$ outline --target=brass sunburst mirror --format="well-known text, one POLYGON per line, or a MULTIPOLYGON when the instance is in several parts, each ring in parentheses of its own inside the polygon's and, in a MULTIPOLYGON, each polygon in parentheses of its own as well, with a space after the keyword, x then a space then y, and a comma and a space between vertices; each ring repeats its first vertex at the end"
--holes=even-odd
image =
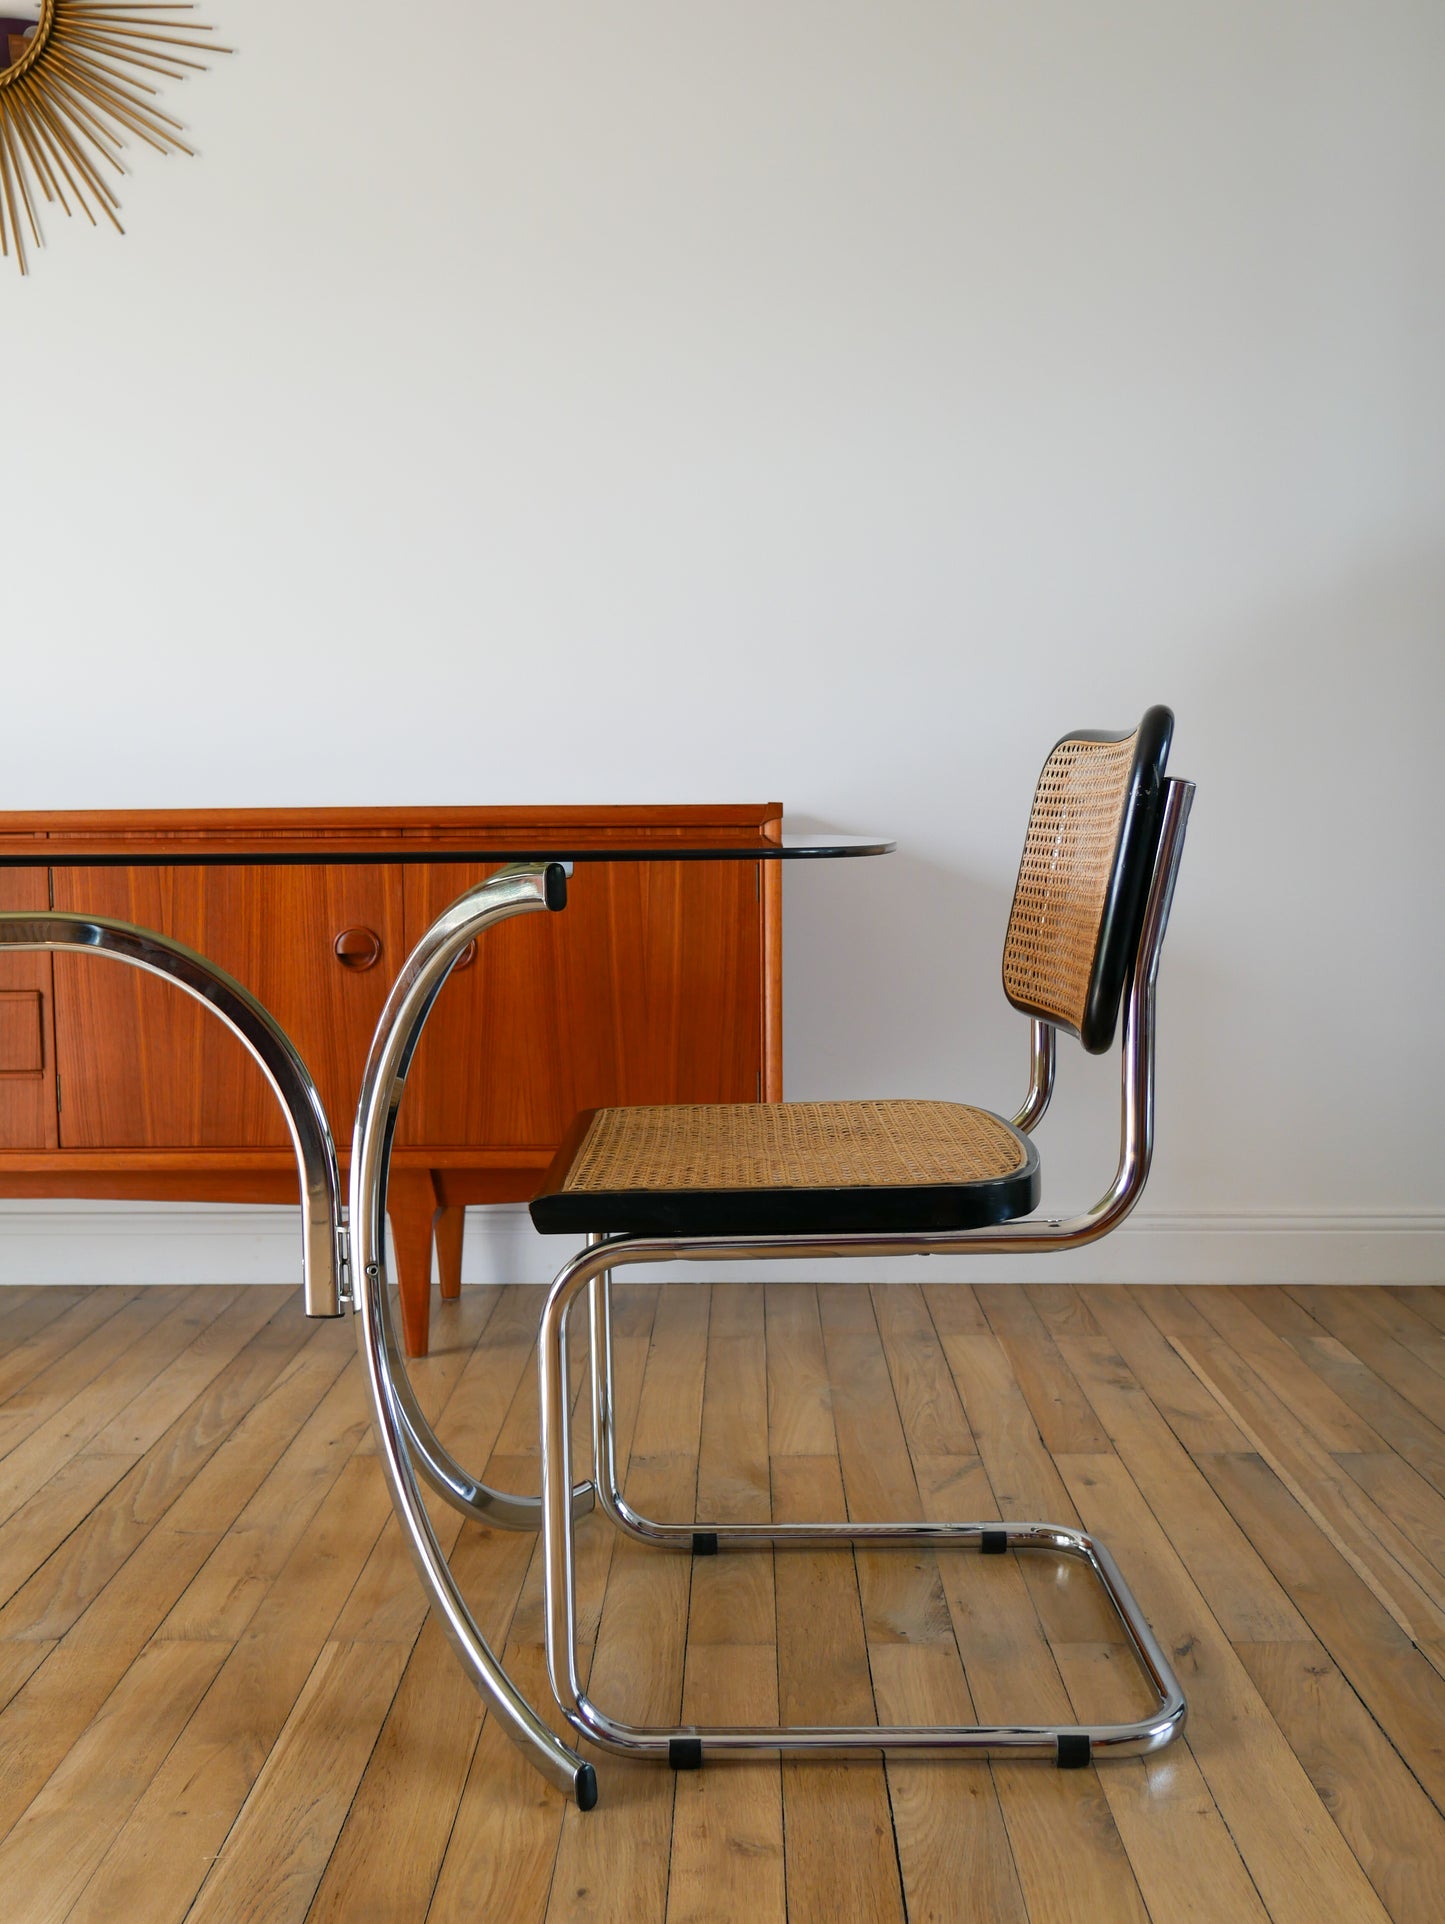
POLYGON ((192 152, 181 137, 181 124, 160 109, 157 78, 178 79, 206 64, 195 55, 227 52, 205 38, 212 29, 177 16, 192 12, 189 0, 21 0, 0 0, 0 252, 14 257, 22 273, 27 272, 27 241, 41 245, 40 203, 56 204, 69 215, 78 206, 94 226, 99 211, 120 230, 119 200, 106 173, 124 173, 122 150, 131 135, 162 151, 192 152))

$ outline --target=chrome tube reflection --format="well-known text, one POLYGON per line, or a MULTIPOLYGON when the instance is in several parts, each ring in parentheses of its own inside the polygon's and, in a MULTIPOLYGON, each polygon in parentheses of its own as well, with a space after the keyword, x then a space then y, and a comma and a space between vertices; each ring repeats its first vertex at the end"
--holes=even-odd
MULTIPOLYGON (((352 1150, 350 1220, 358 1278, 358 1337, 372 1405, 378 1448, 396 1514, 426 1593, 469 1678, 501 1725, 543 1774, 587 1810, 596 1800, 594 1769, 565 1746, 519 1694, 480 1631, 456 1585, 422 1500, 420 1476, 461 1512, 491 1525, 536 1529, 539 1501, 495 1490, 463 1470, 441 1444, 417 1403, 391 1323, 385 1262, 385 1212, 390 1156, 407 1073, 430 1010, 455 961, 474 937, 511 916, 564 906, 565 872, 559 864, 515 864, 503 869, 453 903, 430 928, 408 958, 383 1009, 362 1083, 352 1150)), ((575 1499, 579 1508, 591 1507, 590 1484, 575 1499)))
POLYGON ((110 919, 56 911, 0 913, 0 950, 51 950, 108 957, 167 980, 189 994, 236 1035, 260 1067, 286 1119, 298 1165, 303 1217, 302 1279, 306 1314, 315 1317, 339 1317, 350 1300, 338 1165, 332 1133, 313 1080, 288 1036, 261 1002, 236 979, 194 949, 156 932, 110 919))
POLYGON ((1032 1131, 1042 1119, 1048 1108, 1053 1090, 1055 1073, 1057 1032, 1052 1024, 1033 1018, 1030 1023, 1030 1083, 1025 1102, 1012 1120, 1013 1126, 1027 1133, 1032 1131))

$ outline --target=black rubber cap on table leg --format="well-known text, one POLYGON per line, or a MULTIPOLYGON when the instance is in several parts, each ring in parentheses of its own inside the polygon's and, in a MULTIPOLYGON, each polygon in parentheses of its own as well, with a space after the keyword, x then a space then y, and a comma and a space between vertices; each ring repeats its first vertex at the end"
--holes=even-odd
POLYGON ((1087 1767, 1091 1761, 1091 1740, 1087 1733, 1065 1732, 1057 1736, 1057 1766, 1061 1769, 1075 1769, 1087 1767))
POLYGON ((1005 1554, 1008 1547, 1007 1531, 1001 1529, 985 1529, 980 1531, 979 1546, 980 1554, 991 1555, 1005 1554))
POLYGON ((717 1533, 709 1531, 695 1531, 692 1535, 692 1555, 697 1556, 717 1556, 719 1547, 717 1533))
POLYGON ((701 1740, 695 1738, 669 1739, 668 1752, 668 1763, 675 1771, 700 1769, 703 1761, 701 1740))
POLYGON ((589 1762, 584 1762, 579 1766, 574 1779, 574 1793, 578 1808, 584 1812, 592 1810, 596 1805, 598 1798, 598 1785, 594 1766, 589 1762))
POLYGON ((566 870, 561 863, 549 863, 544 874, 544 899, 547 910, 560 911, 567 906, 567 875, 566 870))

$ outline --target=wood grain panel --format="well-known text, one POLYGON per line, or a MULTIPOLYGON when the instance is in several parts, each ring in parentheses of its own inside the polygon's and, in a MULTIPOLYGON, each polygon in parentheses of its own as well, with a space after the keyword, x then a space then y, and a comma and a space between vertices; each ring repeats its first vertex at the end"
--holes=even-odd
MULTIPOLYGON (((206 1292, 169 1292, 166 1318, 141 1325, 154 1292, 93 1291, 37 1323, 34 1294, 0 1292, 0 1324, 32 1353, 0 1382, 0 1427, 30 1426, 38 1396, 55 1420, 54 1489, 81 1458, 130 1468, 93 1481, 90 1512, 55 1553, 36 1535, 9 1559, 18 1586, 0 1625, 0 1865, 16 1916, 176 1924, 188 1916, 532 1923, 748 1917, 1018 1923, 1435 1924, 1445 1883, 1445 1825, 1435 1676, 1307 1513, 1251 1449, 1212 1450, 1231 1423, 1193 1372, 1188 1403, 1112 1290, 1029 1296, 1054 1338, 1047 1373, 1076 1415, 1084 1398, 1108 1438, 1099 1451, 1053 1451, 1030 1416, 1043 1379, 1014 1369, 1008 1306, 962 1289, 817 1291, 801 1282, 756 1288, 642 1284, 617 1288, 619 1457, 636 1501, 663 1513, 819 1515, 906 1502, 932 1517, 996 1516, 999 1490, 1079 1513, 1111 1544, 1191 1695, 1186 1737, 1160 1756, 1061 1775, 1045 1765, 908 1760, 712 1764, 684 1775, 600 1756, 600 1808, 585 1817, 536 1777, 466 1684, 425 1609, 368 1443, 359 1370, 342 1324, 299 1330, 281 1292, 241 1292, 215 1317, 206 1292), (122 1370, 104 1381, 76 1341, 111 1326, 122 1370), (66 1455, 128 1370, 137 1393, 75 1454, 66 1455), (193 1316, 196 1340, 157 1370, 165 1343, 193 1316), (1139 1351, 1139 1372, 1103 1330, 1112 1320, 1139 1351)), ((1046 1609, 1015 1558, 897 1553, 741 1552, 694 1563, 629 1542, 596 1517, 578 1532, 582 1665, 596 1637, 599 1696, 620 1709, 771 1719, 777 1703, 804 1716, 1118 1715, 1133 1691, 1133 1665, 1076 1608, 1046 1609), (918 1577, 937 1563, 947 1611, 918 1577)), ((415 1373, 419 1395, 465 1461, 512 1488, 535 1480, 534 1290, 469 1290, 448 1311, 448 1345, 415 1373)), ((535 1702, 546 1696, 535 1542, 467 1528, 448 1510, 437 1527, 482 1627, 535 1702)), ((1277 1363, 1260 1291, 1241 1291, 1217 1352, 1263 1378, 1277 1363)), ((1365 1342, 1373 1299, 1341 1289, 1328 1305, 1365 1342)), ((1355 1358, 1342 1337, 1320 1346, 1297 1311, 1310 1367, 1355 1358)), ((1180 1335, 1196 1312, 1182 1292, 1162 1291, 1154 1313, 1180 1335)), ((1298 1467, 1316 1509, 1332 1470, 1314 1457, 1298 1467)), ((1428 1291, 1410 1305, 1438 1328, 1445 1292, 1428 1291)), ((1445 1423, 1445 1377, 1419 1420, 1445 1423)))
MULTIPOLYGON (((52 960, 48 952, 0 954, 0 997, 9 1002, 10 1024, 22 1024, 28 1063, 38 1048, 39 1064, 0 1074, 0 1149, 54 1149, 57 1145, 52 960), (38 1021, 38 1033, 31 1035, 31 1020, 38 1021), (32 995, 39 998, 38 1010, 28 1000, 32 995)), ((19 911, 43 909, 49 905, 48 872, 43 870, 0 870, 0 910, 19 911)), ((17 1048, 22 1039, 18 1028, 11 1039, 17 1048)), ((0 1072, 9 1066, 0 1061, 0 1072)))
MULTIPOLYGON (((310 1068, 334 1128, 345 1134, 353 1114, 369 1039, 403 952, 401 876, 385 867, 54 870, 55 906, 128 920, 176 937, 238 977, 277 1016, 310 1068), (383 943, 380 964, 360 973, 342 966, 332 947, 341 931, 358 925, 374 929, 383 943)), ((61 954, 54 959, 61 1085, 60 1142, 67 1148, 256 1147, 288 1143, 285 1121, 263 1077, 242 1046, 190 998, 168 983, 106 960, 61 954)))
MULTIPOLYGON (((489 932, 469 966, 454 971, 435 1007, 411 1072, 398 1138, 404 1144, 480 1143, 553 1148, 578 1109, 624 1103, 758 1100, 762 1093, 764 1026, 760 864, 741 862, 580 864, 569 885, 568 907, 559 915, 514 918, 489 932)), ((439 912, 492 869, 440 863, 405 871, 407 941, 416 941, 439 912)), ((530 1194, 530 1174, 518 1194, 530 1194)))

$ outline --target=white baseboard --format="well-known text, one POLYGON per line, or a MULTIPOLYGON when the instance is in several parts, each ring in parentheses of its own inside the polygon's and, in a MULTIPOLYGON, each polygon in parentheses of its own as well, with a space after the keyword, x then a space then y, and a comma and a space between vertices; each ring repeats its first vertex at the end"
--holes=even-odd
MULTIPOLYGON (((959 1257, 879 1262, 821 1261, 808 1266, 809 1278, 821 1280, 1048 1281, 1158 1283, 1445 1283, 1445 1212, 1249 1212, 1234 1214, 1139 1213, 1112 1236, 1093 1247, 1046 1257, 959 1257)), ((299 1221, 295 1209, 256 1206, 0 1201, 0 1284, 299 1283, 299 1221)), ((537 1237, 522 1205, 468 1211, 464 1282, 548 1282, 572 1247, 566 1239, 537 1237)), ((798 1264, 668 1265, 646 1271, 649 1280, 746 1280, 749 1276, 798 1277, 798 1264)))

